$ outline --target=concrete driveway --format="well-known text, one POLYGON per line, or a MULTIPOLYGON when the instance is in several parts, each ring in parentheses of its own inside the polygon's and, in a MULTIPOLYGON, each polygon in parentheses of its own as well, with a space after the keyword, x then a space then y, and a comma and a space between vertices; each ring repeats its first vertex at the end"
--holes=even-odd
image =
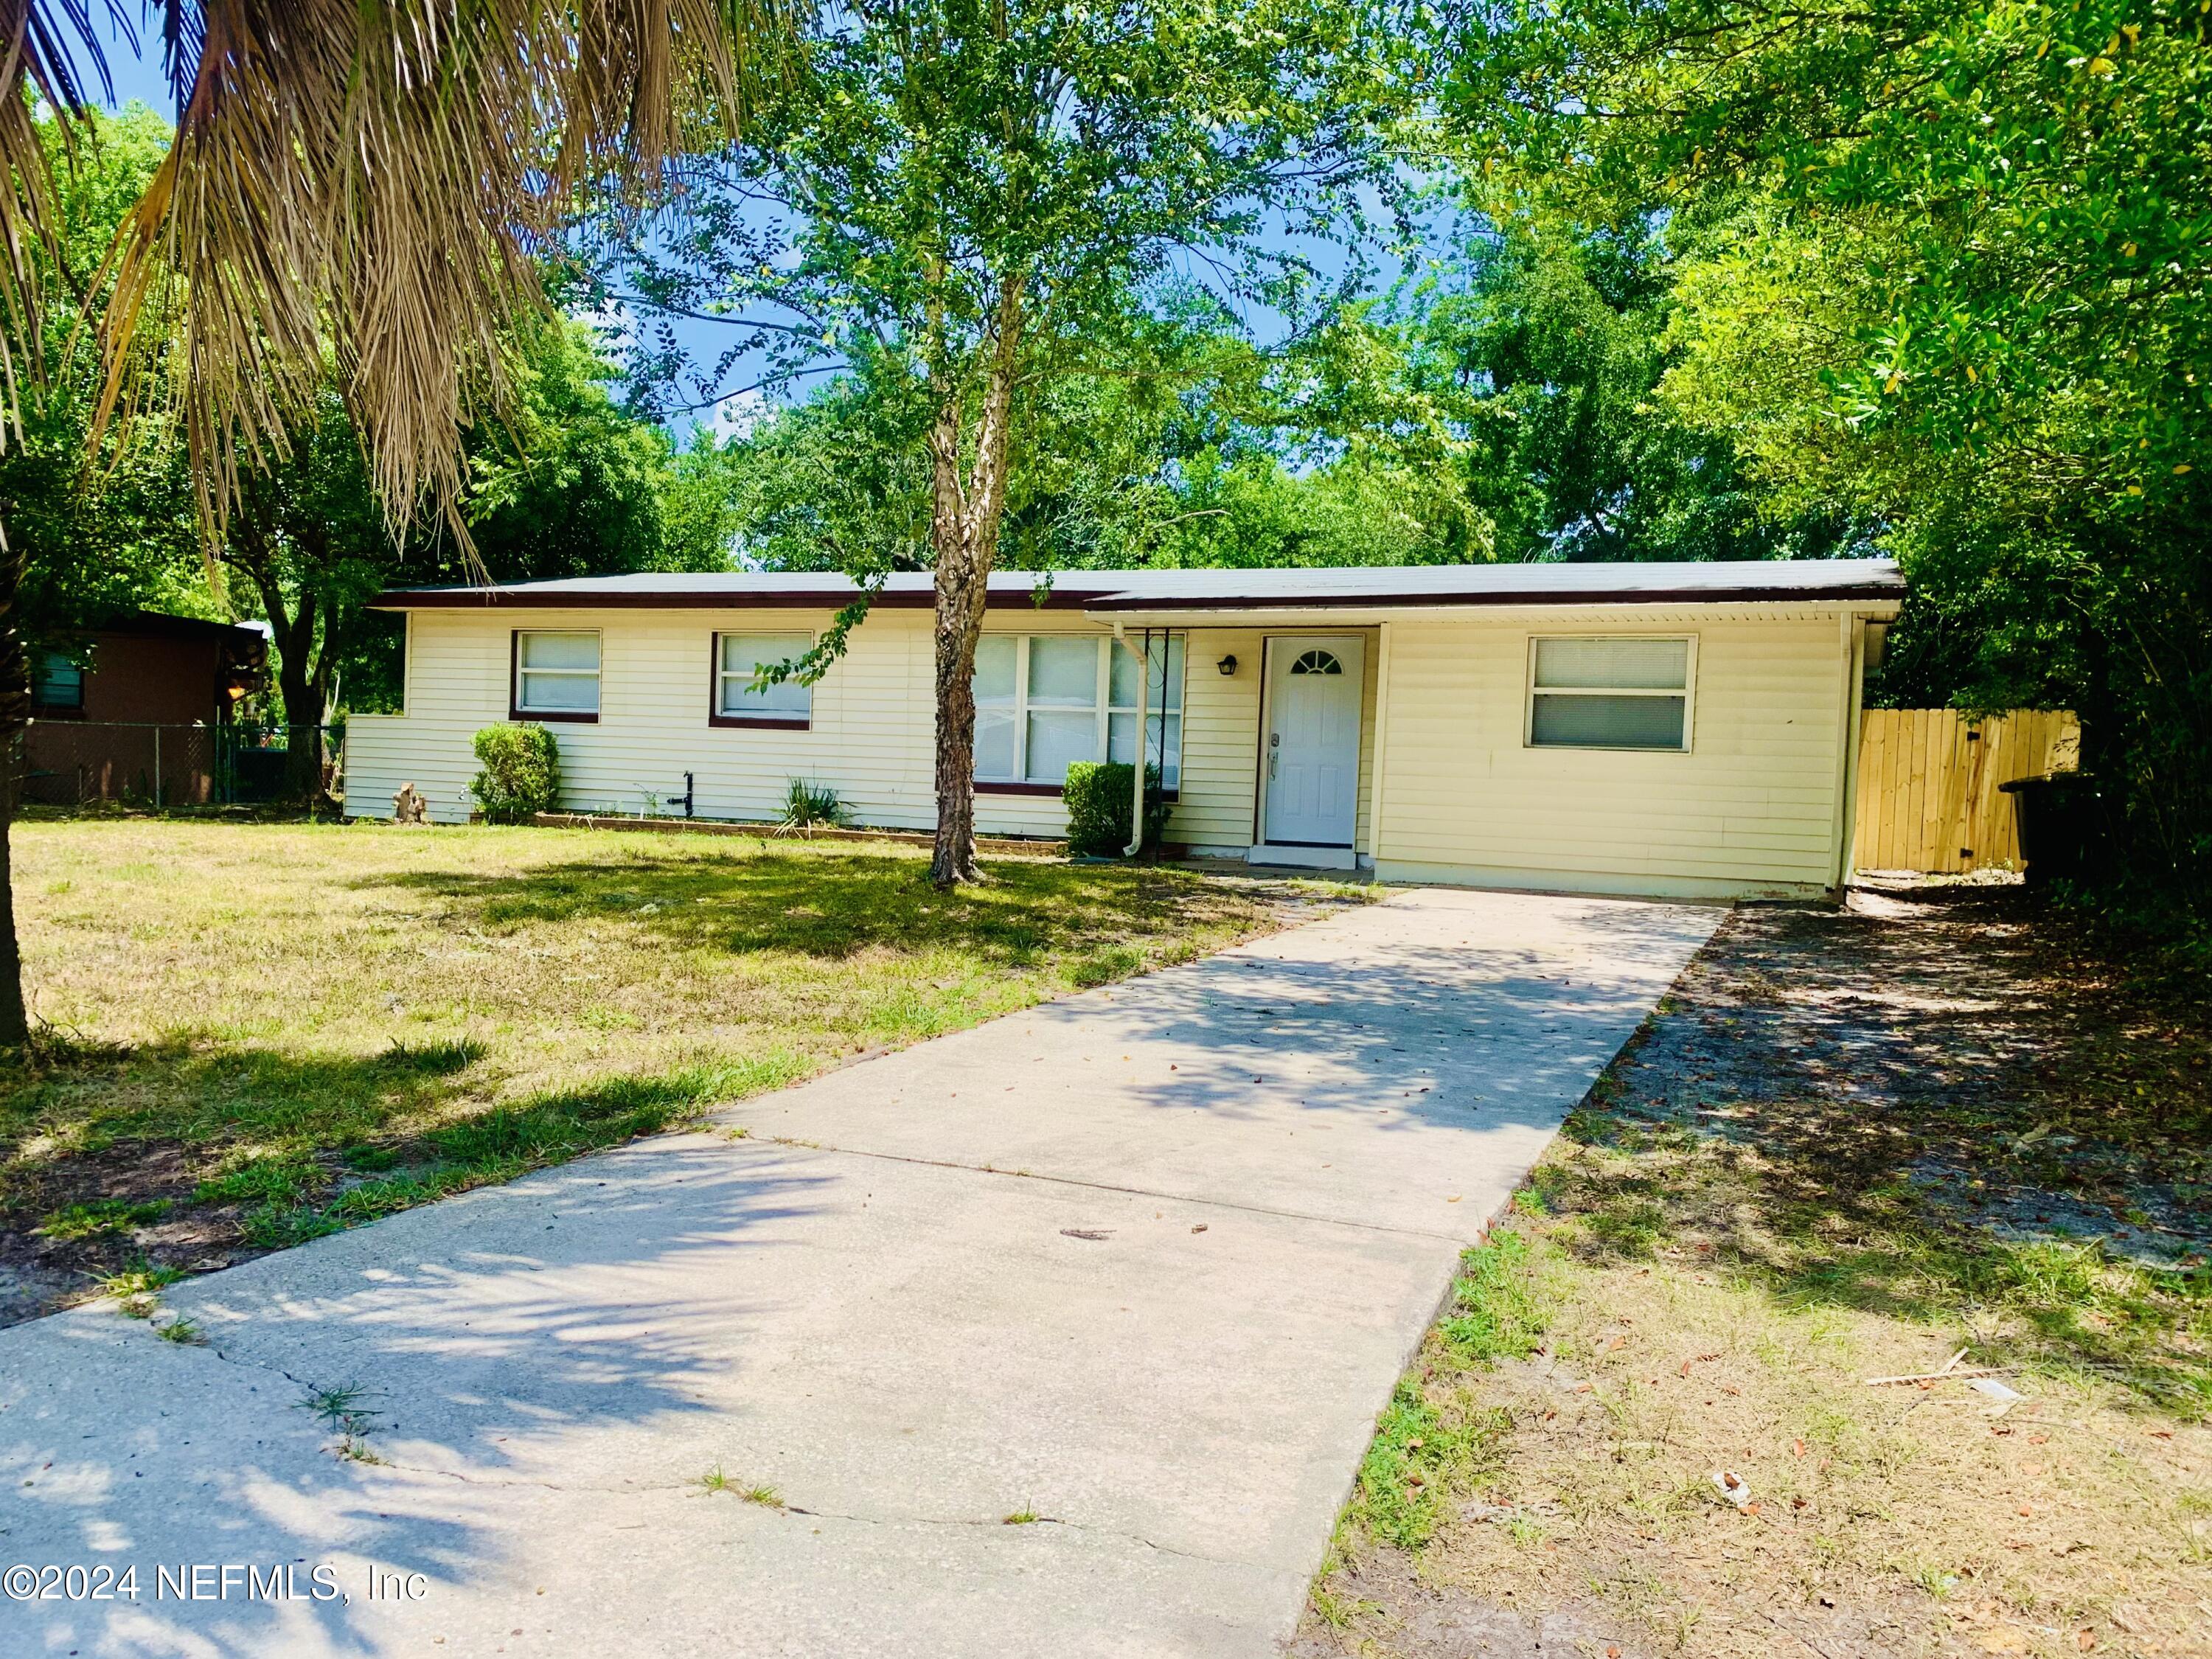
POLYGON ((1589 1083, 1720 919, 1718 909, 1610 901, 1419 890, 1137 981, 1069 999, 744 1104, 720 1131, 659 1138, 179 1285, 166 1298, 207 1332, 206 1346, 174 1346, 110 1310, 89 1307, 0 1332, 0 1565, 108 1569, 0 1606, 0 1652, 26 1655, 320 1655, 1267 1656, 1290 1632, 1379 1409, 1473 1241, 1589 1083), (301 1403, 313 1391, 352 1388, 374 1415, 356 1461, 301 1403), (87 1597, 135 1566, 136 1599, 87 1597))

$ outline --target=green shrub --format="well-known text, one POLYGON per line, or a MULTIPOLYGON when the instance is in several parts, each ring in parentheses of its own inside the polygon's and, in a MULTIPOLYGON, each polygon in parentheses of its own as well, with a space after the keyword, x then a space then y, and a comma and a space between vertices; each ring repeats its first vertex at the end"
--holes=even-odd
MULTIPOLYGON (((1067 769, 1063 793, 1069 822, 1068 841, 1071 853, 1087 855, 1121 854, 1130 841, 1131 799, 1134 779, 1131 764, 1121 763, 1075 763, 1067 769)), ((1147 763, 1146 794, 1146 842, 1157 847, 1165 816, 1165 803, 1160 789, 1158 767, 1147 763)))
POLYGON ((470 784, 485 823, 518 823, 529 822, 535 814, 557 810, 561 785, 559 755, 552 732, 540 725, 521 723, 491 726, 477 732, 472 744, 482 768, 470 784))

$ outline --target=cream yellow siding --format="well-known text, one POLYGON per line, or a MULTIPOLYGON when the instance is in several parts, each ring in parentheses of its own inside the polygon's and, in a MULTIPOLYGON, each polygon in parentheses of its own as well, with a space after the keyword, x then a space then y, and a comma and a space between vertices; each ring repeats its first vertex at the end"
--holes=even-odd
POLYGON ((1515 625, 1475 622, 1395 622, 1391 627, 1389 703, 1378 871, 1385 878, 1556 889, 1723 896, 1815 892, 1833 884, 1838 843, 1838 761, 1844 732, 1848 635, 1832 614, 1781 618, 1563 617, 1515 625), (1540 633, 1688 635, 1696 641, 1688 752, 1534 748, 1525 742, 1530 637, 1540 633))
MULTIPOLYGON (((932 636, 926 611, 883 608, 854 632, 848 653, 813 690, 811 724, 804 732, 709 726, 712 636, 716 633, 812 634, 827 625, 830 614, 766 607, 750 610, 423 610, 410 613, 403 715, 354 715, 348 726, 348 808, 358 815, 383 816, 402 782, 415 782, 439 821, 464 821, 472 808, 473 733, 509 718, 510 635, 516 629, 595 629, 601 636, 600 715, 595 723, 552 723, 562 760, 564 807, 623 813, 679 811, 686 770, 694 774, 694 811, 702 817, 768 821, 779 816, 790 779, 802 778, 835 788, 860 823, 881 827, 927 829, 934 823, 932 636)), ((1065 810, 1056 797, 978 793, 977 824, 987 834, 1056 836, 1065 832, 1065 810)), ((989 617, 989 631, 1107 635, 1106 628, 1073 615, 1011 611, 989 617)))
MULTIPOLYGON (((1816 893, 1833 884, 1841 849, 1844 742, 1851 715, 1852 627, 1847 609, 1824 605, 1649 606, 1373 614, 1337 623, 1303 617, 1279 627, 1188 625, 1180 793, 1168 818, 1167 840, 1202 851, 1243 853, 1254 837, 1267 639, 1357 631, 1366 643, 1357 849, 1385 878, 1691 896, 1816 893), (1525 738, 1532 635, 1643 632, 1696 640, 1687 752, 1530 748, 1525 738)), ((926 830, 933 823, 932 639, 927 611, 884 606, 855 631, 847 654, 813 690, 811 726, 799 732, 709 726, 711 636, 719 632, 813 633, 830 613, 778 609, 424 609, 410 613, 404 715, 353 717, 347 749, 349 809, 380 817, 402 782, 415 782, 443 822, 467 817, 474 732, 508 717, 510 640, 514 629, 595 629, 602 638, 601 714, 596 724, 557 724, 568 807, 606 811, 675 811, 690 771, 700 817, 772 820, 793 777, 833 787, 862 823, 926 830)), ((1059 836, 1066 821, 1057 796, 982 792, 976 801, 979 829, 1000 835, 1059 836)), ((1106 637, 1109 626, 1078 612, 994 610, 989 631, 1106 637)))
POLYGON ((1188 631, 1184 749, 1180 798, 1168 817, 1164 838, 1199 852, 1243 855, 1255 837, 1261 743, 1260 723, 1266 641, 1297 638, 1299 632, 1339 635, 1356 633, 1364 641, 1361 744, 1356 847, 1364 854, 1370 848, 1370 802, 1379 652, 1376 629, 1319 626, 1306 629, 1195 629, 1188 631), (1238 661, 1234 677, 1221 677, 1218 664, 1231 654, 1238 661))
POLYGON ((1253 837, 1263 635, 1256 630, 1206 629, 1190 631, 1186 647, 1187 671, 1179 799, 1169 814, 1164 833, 1167 841, 1210 851, 1243 853, 1253 837), (1234 676, 1224 677, 1218 668, 1222 658, 1237 658, 1234 676))

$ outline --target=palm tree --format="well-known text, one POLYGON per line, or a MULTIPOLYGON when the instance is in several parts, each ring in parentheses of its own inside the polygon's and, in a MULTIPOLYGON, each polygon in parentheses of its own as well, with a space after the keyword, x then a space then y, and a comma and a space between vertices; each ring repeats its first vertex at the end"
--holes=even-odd
MULTIPOLYGON (((103 422, 152 396, 173 399, 186 435, 205 536, 220 538, 244 476, 285 456, 332 363, 386 511, 395 524, 427 509, 451 517, 462 483, 459 434, 472 413, 501 399, 501 325, 542 301, 537 256, 581 185, 621 189, 648 184, 691 126, 735 131, 763 91, 791 31, 776 0, 143 0, 142 21, 158 41, 175 100, 176 137, 169 155, 120 232, 111 260, 103 422)), ((42 361, 35 250, 54 233, 53 188, 33 98, 66 125, 81 123, 109 73, 93 0, 0 0, 0 431, 19 428, 23 386, 42 361)), ((0 539, 0 744, 12 745, 28 714, 27 672, 15 626, 18 566, 0 539)), ((0 1046, 27 1036, 6 851, 8 799, 0 807, 0 1046)), ((114 30, 136 42, 125 0, 101 0, 114 30)))

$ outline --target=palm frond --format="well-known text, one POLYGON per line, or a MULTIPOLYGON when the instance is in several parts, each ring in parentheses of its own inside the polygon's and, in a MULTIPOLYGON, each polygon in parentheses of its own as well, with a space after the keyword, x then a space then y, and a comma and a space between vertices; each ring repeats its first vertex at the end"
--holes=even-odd
MULTIPOLYGON (((88 75, 110 96, 112 84, 90 6, 83 0, 0 0, 0 446, 21 429, 22 374, 38 373, 41 355, 41 319, 32 267, 33 248, 57 246, 57 204, 49 157, 33 116, 33 99, 68 117, 81 118, 89 107, 88 75)), ((117 0, 106 0, 104 15, 128 39, 129 21, 117 0)))
POLYGON ((291 429, 333 366, 388 514, 399 522, 427 507, 451 515, 462 485, 462 429, 505 392, 499 344, 501 324, 540 302, 537 260, 580 185, 652 182, 688 120, 735 127, 750 110, 789 27, 778 0, 157 0, 166 63, 180 99, 175 145, 115 245, 102 421, 147 394, 131 343, 152 331, 173 341, 162 380, 181 405, 205 526, 220 535, 243 473, 285 456, 291 429))

